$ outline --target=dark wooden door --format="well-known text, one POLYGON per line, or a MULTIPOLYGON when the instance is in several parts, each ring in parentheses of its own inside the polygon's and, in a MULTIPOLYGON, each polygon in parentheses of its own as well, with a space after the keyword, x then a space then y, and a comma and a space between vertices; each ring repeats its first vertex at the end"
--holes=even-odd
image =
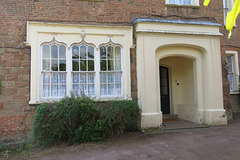
POLYGON ((170 103, 169 86, 169 72, 168 68, 162 66, 161 65, 159 70, 160 72, 160 88, 161 104, 161 110, 163 114, 170 114, 170 103))

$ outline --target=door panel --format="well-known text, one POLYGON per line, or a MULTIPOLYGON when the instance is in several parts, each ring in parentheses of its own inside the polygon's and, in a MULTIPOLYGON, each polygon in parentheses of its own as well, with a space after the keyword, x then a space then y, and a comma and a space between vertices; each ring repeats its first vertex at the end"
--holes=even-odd
POLYGON ((160 72, 160 90, 161 106, 161 110, 163 114, 170 114, 170 104, 169 87, 169 73, 168 68, 162 66, 161 65, 159 70, 160 72))

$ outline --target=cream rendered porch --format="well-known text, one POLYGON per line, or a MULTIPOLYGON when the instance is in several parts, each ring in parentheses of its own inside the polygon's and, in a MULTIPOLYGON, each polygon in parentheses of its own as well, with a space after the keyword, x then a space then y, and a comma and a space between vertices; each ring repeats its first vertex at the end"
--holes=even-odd
POLYGON ((220 40, 219 25, 211 22, 193 21, 144 19, 136 19, 134 21, 136 30, 137 62, 138 97, 138 101, 142 111, 142 115, 141 126, 143 130, 149 128, 159 128, 162 123, 162 112, 159 73, 159 66, 166 66, 169 70, 169 79, 170 111, 171 114, 176 114, 181 118, 195 123, 213 125, 220 125, 227 124, 227 119, 223 105, 222 81, 221 68, 220 40))

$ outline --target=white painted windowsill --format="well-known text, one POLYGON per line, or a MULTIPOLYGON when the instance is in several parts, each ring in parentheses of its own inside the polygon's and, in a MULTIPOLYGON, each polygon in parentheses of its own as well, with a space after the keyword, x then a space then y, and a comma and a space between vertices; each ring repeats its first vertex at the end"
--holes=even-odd
POLYGON ((234 95, 235 94, 240 94, 240 92, 232 91, 229 93, 234 95))
POLYGON ((195 5, 191 4, 187 5, 183 4, 172 4, 166 3, 165 6, 176 7, 183 7, 196 8, 200 8, 200 5, 195 5))

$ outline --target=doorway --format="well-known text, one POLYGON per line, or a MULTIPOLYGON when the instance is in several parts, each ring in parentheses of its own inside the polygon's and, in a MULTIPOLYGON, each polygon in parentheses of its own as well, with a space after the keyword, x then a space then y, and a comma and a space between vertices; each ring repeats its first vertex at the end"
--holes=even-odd
POLYGON ((169 85, 169 69, 167 67, 161 66, 159 68, 160 74, 159 72, 160 78, 160 90, 161 106, 161 110, 163 114, 170 114, 170 102, 169 85))

